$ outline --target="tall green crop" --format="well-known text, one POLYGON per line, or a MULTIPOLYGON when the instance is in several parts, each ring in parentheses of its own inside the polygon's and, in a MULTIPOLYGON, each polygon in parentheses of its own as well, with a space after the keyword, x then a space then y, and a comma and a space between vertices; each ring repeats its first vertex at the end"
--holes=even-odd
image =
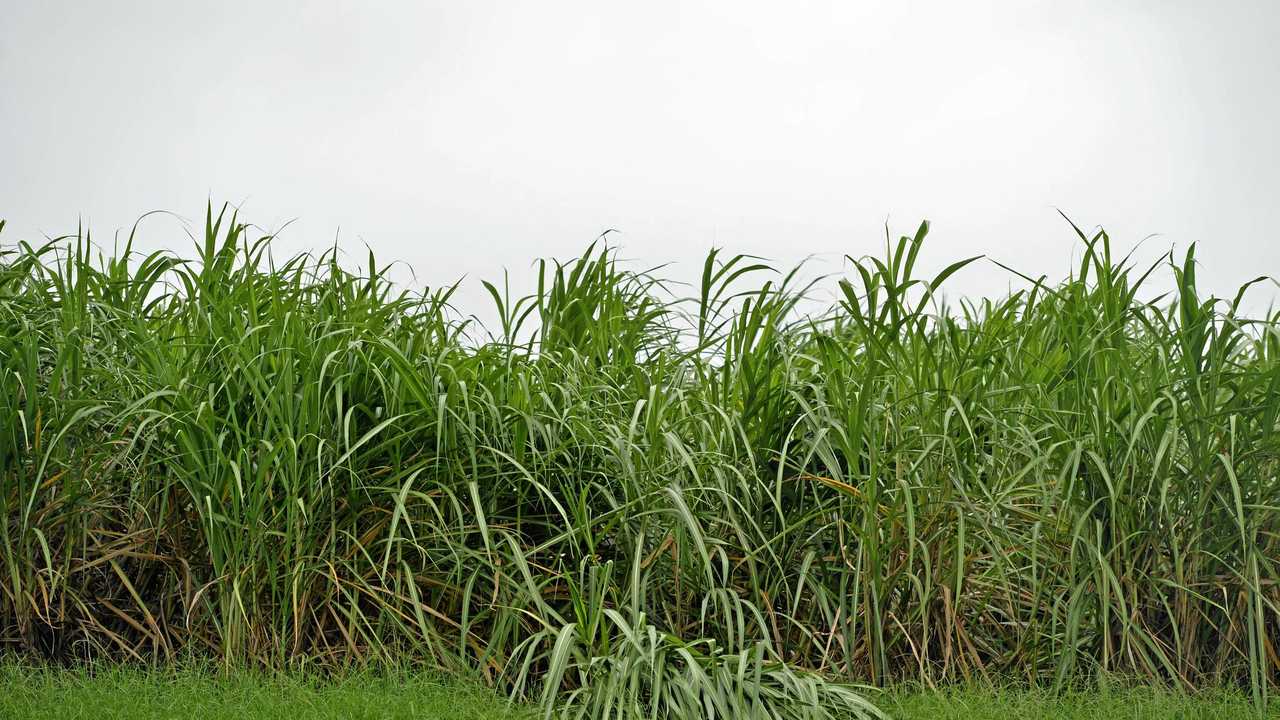
POLYGON ((1280 674, 1280 315, 1243 317, 1241 294, 1227 302, 1200 294, 1193 254, 1141 269, 1113 256, 1108 236, 1080 234, 1082 262, 1059 282, 1034 281, 1006 297, 942 304, 940 288, 975 258, 922 277, 916 266, 928 226, 850 264, 833 307, 816 317, 796 310, 814 287, 757 259, 712 252, 688 298, 654 274, 627 269, 601 241, 572 262, 543 262, 531 296, 488 282, 501 327, 474 329, 451 304, 453 287, 415 295, 396 289, 372 255, 360 270, 343 267, 335 252, 280 260, 233 215, 212 211, 192 257, 122 251, 103 258, 85 233, 40 246, 6 245, 0 263, 0 649, 53 657, 164 661, 191 655, 266 667, 384 662, 467 670, 564 715, 791 717, 876 713, 847 683, 1002 678, 1060 686, 1121 674, 1192 687, 1237 682, 1264 705, 1280 674), (1142 287, 1156 272, 1170 272, 1177 291, 1154 303, 1142 287))

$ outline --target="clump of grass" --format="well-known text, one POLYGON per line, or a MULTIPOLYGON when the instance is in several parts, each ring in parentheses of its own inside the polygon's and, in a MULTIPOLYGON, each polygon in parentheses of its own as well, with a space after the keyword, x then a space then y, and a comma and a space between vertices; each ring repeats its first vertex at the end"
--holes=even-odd
MULTIPOLYGON (((855 720, 884 716, 851 686, 830 683, 814 673, 799 671, 780 662, 765 642, 755 642, 749 648, 730 653, 710 640, 687 642, 657 629, 640 615, 629 620, 610 608, 603 612, 619 638, 604 648, 594 646, 572 623, 543 638, 554 639, 541 700, 547 717, 558 711, 561 716, 587 719, 617 717, 790 719, 821 720, 836 718, 855 720), (569 678, 575 689, 562 696, 561 689, 569 678)), ((535 635, 529 647, 535 647, 541 638, 535 635)))
POLYGON ((1037 281, 1006 297, 943 305, 938 289, 970 259, 923 279, 914 270, 927 227, 851 264, 837 305, 816 318, 795 312, 810 286, 755 259, 712 252, 690 297, 674 296, 660 277, 626 268, 601 244, 569 263, 543 262, 536 291, 523 297, 489 284, 501 321, 484 342, 450 306, 452 288, 412 295, 395 288, 372 256, 361 270, 344 269, 333 252, 278 261, 236 216, 211 211, 193 257, 97 252, 87 235, 2 250, 0 275, 0 641, 8 650, 63 660, 109 658, 158 663, 196 654, 233 666, 411 664, 475 673, 519 698, 542 699, 546 706, 692 714, 697 707, 775 717, 820 716, 822 703, 858 697, 839 683, 952 682, 1001 677, 1052 687, 1120 673, 1187 688, 1237 684, 1263 707, 1280 671, 1280 315, 1242 317, 1240 303, 1201 296, 1193 253, 1164 262, 1177 291, 1152 302, 1141 291, 1151 273, 1113 255, 1108 236, 1079 234, 1083 260, 1060 282, 1037 281))

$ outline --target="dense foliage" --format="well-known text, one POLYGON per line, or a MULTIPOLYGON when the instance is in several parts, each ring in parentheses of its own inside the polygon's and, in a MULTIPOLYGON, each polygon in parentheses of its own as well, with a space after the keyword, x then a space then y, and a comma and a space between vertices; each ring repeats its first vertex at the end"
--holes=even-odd
POLYGON ((935 292, 966 260, 922 281, 912 275, 926 230, 887 245, 884 256, 851 260, 838 305, 816 318, 795 308, 811 287, 750 258, 712 253, 688 299, 651 274, 630 271, 599 244, 571 263, 542 263, 537 292, 524 298, 489 284, 501 320, 484 339, 449 304, 451 289, 416 295, 396 290, 372 257, 358 273, 341 268, 333 253, 273 262, 268 237, 255 241, 233 215, 211 212, 194 260, 129 250, 103 258, 80 236, 39 246, 9 245, 0 269, 0 648, 58 659, 93 657, 164 661, 192 655, 268 667, 386 661, 477 672, 515 694, 593 717, 611 709, 729 717, 819 716, 831 708, 873 712, 842 682, 947 681, 1003 677, 1046 685, 1121 673, 1193 687, 1235 682, 1263 702, 1280 674, 1280 314, 1249 321, 1234 302, 1200 297, 1192 253, 1143 272, 1112 256, 1108 237, 1080 235, 1082 261, 1063 282, 1032 281, 1006 298, 945 306, 935 292), (1172 272, 1177 291, 1153 302, 1139 291, 1151 272, 1172 272))

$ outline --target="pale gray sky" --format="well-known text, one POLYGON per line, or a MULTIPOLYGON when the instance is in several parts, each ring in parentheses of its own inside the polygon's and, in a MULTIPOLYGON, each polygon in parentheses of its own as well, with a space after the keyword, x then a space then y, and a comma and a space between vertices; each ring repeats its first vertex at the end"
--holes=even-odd
MULTIPOLYGON (((605 228, 617 228, 624 254, 645 263, 677 261, 688 274, 712 244, 789 261, 814 253, 833 260, 878 250, 886 220, 895 232, 911 232, 922 217, 934 221, 929 263, 985 252, 1031 274, 1063 275, 1076 244, 1057 207, 1087 227, 1104 225, 1122 250, 1157 232, 1144 250, 1200 242, 1204 284, 1222 294, 1259 273, 1280 274, 1280 99, 1280 2, 1087 0, 1068 2, 452 2, 448 3, 0 2, 0 216, 9 220, 3 243, 72 231, 81 216, 102 241, 149 209, 170 209, 198 223, 207 197, 241 204, 247 218, 267 227, 298 217, 280 243, 281 252, 339 244, 361 256, 366 242, 386 261, 403 260, 428 284, 526 269, 534 256, 571 256, 605 228)), ((1009 283, 1002 272, 984 265, 953 279, 952 293, 1000 293, 1009 283)), ((158 218, 146 226, 145 243, 189 249, 176 222, 158 218)), ((467 307, 484 301, 474 281, 460 297, 467 307)))

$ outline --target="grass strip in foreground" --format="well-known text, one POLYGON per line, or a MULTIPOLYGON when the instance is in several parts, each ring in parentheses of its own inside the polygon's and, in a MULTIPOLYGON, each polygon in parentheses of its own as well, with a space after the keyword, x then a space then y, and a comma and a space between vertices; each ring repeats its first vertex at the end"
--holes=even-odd
MULTIPOLYGON (((252 720, 329 719, 533 720, 541 715, 527 706, 514 706, 489 690, 466 680, 412 675, 359 674, 332 681, 297 673, 223 675, 201 670, 148 671, 115 667, 87 671, 38 669, 12 664, 0 664, 0 717, 9 720, 77 719, 138 720, 192 718, 252 720)), ((1020 717, 1053 720, 1223 720, 1259 718, 1246 695, 1227 692, 1205 692, 1194 696, 1148 687, 1054 694, 1031 690, 972 688, 939 691, 900 687, 871 698, 895 720, 1012 720, 1020 717)), ((1280 711, 1274 709, 1264 717, 1280 718, 1280 711)))
POLYGON ((1258 714, 1245 694, 1221 691, 1210 691, 1192 695, 1151 687, 1102 690, 1091 690, 1056 694, 1032 690, 1007 690, 986 688, 960 689, 941 692, 900 688, 872 698, 882 710, 897 720, 1119 720, 1223 720, 1269 718, 1280 718, 1280 708, 1275 706, 1265 715, 1258 714))
POLYGON ((288 720, 294 718, 312 720, 530 720, 538 716, 529 708, 517 707, 482 686, 464 681, 426 676, 357 675, 337 680, 326 680, 301 674, 283 673, 264 675, 241 673, 226 675, 194 670, 149 671, 112 668, 92 672, 36 669, 4 664, 0 668, 0 718, 7 720, 156 720, 195 718, 206 720, 288 720))

